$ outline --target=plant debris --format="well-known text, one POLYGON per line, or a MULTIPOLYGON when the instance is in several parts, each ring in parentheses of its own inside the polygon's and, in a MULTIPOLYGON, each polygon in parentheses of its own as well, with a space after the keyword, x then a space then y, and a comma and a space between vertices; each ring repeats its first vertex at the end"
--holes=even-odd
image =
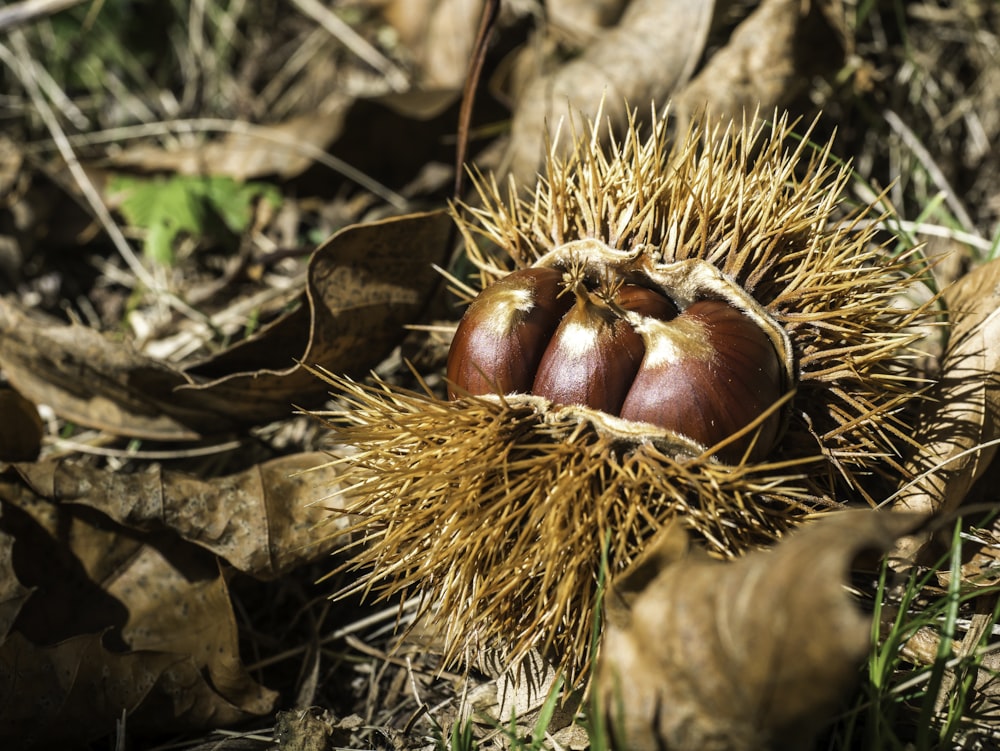
MULTIPOLYGON (((341 473, 357 456, 303 410, 367 410, 374 399, 399 411, 385 426, 399 471, 415 481, 399 491, 402 510, 420 502, 408 490, 430 489, 444 497, 447 478, 413 474, 406 431, 445 401, 447 345, 465 304, 485 282, 511 269, 483 234, 466 237, 481 270, 454 244, 451 210, 503 226, 505 199, 529 196, 550 146, 592 134, 576 126, 600 116, 595 153, 627 146, 631 127, 647 139, 670 102, 663 143, 675 144, 708 106, 717 122, 784 132, 786 168, 773 182, 793 192, 806 184, 826 143, 839 203, 799 209, 825 231, 869 240, 865 264, 926 271, 904 296, 876 295, 885 317, 908 326, 913 310, 939 311, 934 323, 893 332, 920 349, 870 381, 875 402, 857 403, 847 387, 824 420, 802 407, 826 376, 842 386, 863 373, 804 368, 784 461, 767 478, 746 466, 702 484, 702 505, 674 506, 735 562, 710 564, 727 570, 817 509, 886 503, 931 510, 936 520, 895 552, 920 552, 919 561, 851 572, 853 600, 874 611, 871 646, 855 695, 830 720, 818 744, 833 749, 990 747, 997 732, 993 687, 997 529, 970 504, 995 501, 992 261, 998 256, 1000 8, 995 2, 741 0, 698 4, 640 0, 506 1, 477 38, 486 0, 379 0, 145 4, 71 1, 11 3, 0 9, 0 630, 0 744, 5 748, 257 748, 274 745, 367 748, 599 748, 595 716, 548 656, 530 650, 531 670, 502 670, 524 630, 493 631, 501 650, 474 654, 457 667, 443 660, 441 632, 421 616, 453 578, 444 566, 420 584, 427 598, 329 597, 365 584, 344 567, 363 544, 344 529, 367 522, 342 511, 360 489, 341 473), (737 511, 714 525, 718 494, 749 483, 781 503, 737 511), (473 175, 501 175, 497 189, 453 195, 459 153, 473 175), (873 403, 902 435, 865 432, 860 418, 873 403), (317 371, 324 368, 343 386, 333 398, 317 371), (464 95, 472 52, 484 65, 464 95), (949 514, 963 515, 950 540, 928 530, 953 526, 949 514)), ((501 527, 468 517, 458 529, 509 535, 516 519, 590 536, 584 580, 554 568, 545 581, 565 603, 581 597, 588 607, 566 611, 557 633, 571 636, 580 680, 591 680, 601 628, 593 610, 645 546, 603 550, 588 513, 521 515, 498 495, 483 497, 501 527)), ((560 452, 575 482, 646 482, 648 499, 665 483, 663 475, 605 463, 610 448, 585 429, 563 444, 508 403, 518 429, 560 452)), ((548 219, 516 241, 529 265, 565 227, 548 219)), ((452 423, 456 431, 498 424, 498 404, 484 399, 452 423)), ((664 523, 636 503, 618 516, 649 541, 664 523)), ((501 466, 469 452, 448 493, 470 493, 469 476, 501 466)), ((788 320, 831 346, 853 338, 853 328, 788 320)), ((427 543, 469 556, 463 540, 431 539, 427 543)), ((518 560, 506 551, 478 562, 508 568, 518 560)), ((855 272, 849 252, 831 282, 855 272)), ((715 709, 720 727, 734 727, 724 706, 715 709)), ((531 619, 551 601, 513 614, 531 619)), ((455 509, 448 506, 435 523, 452 524, 455 509)), ((521 477, 547 484, 559 474, 521 477)), ((548 540, 562 556, 565 538, 548 540)))

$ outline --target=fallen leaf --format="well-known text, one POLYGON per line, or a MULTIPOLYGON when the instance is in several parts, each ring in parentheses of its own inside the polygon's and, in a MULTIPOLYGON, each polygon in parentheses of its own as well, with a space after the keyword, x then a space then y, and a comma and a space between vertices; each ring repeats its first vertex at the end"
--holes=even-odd
MULTIPOLYGON (((950 328, 950 338, 942 360, 940 376, 927 397, 915 437, 921 449, 907 466, 909 476, 917 478, 905 484, 892 504, 893 510, 946 513, 958 507, 964 500, 975 482, 987 469, 997 453, 997 446, 984 445, 1000 437, 1000 278, 1000 261, 994 261, 976 268, 947 289, 944 294, 950 328)), ((900 555, 907 558, 915 554, 924 542, 915 538, 900 548, 900 555)))
POLYGON ((0 297, 0 368, 14 387, 35 404, 46 404, 68 421, 121 435, 160 440, 193 440, 287 417, 295 406, 316 407, 326 399, 326 385, 298 362, 360 376, 386 357, 405 335, 404 325, 417 321, 440 281, 431 264, 444 262, 450 249, 446 243, 453 224, 445 211, 435 211, 348 227, 330 238, 311 258, 303 304, 251 338, 183 372, 138 353, 134 348, 79 324, 66 325, 37 319, 0 297))
POLYGON ((612 132, 621 132, 629 114, 629 105, 648 108, 650 102, 665 103, 672 92, 689 78, 701 58, 713 15, 715 3, 684 0, 631 0, 617 25, 604 31, 580 55, 549 74, 538 77, 528 85, 517 103, 512 123, 511 138, 506 158, 509 172, 519 185, 532 185, 546 150, 545 134, 567 114, 582 115, 582 121, 595 121, 599 113, 612 124, 612 132))
POLYGON ((945 664, 940 666, 942 633, 936 625, 920 627, 900 648, 900 656, 917 666, 931 666, 937 663, 942 670, 941 684, 935 696, 926 698, 934 701, 934 710, 940 717, 949 714, 949 703, 954 701, 955 691, 962 691, 966 698, 960 709, 963 721, 968 720, 969 735, 964 738, 965 743, 956 743, 955 748, 974 748, 980 744, 969 743, 993 721, 1000 719, 1000 683, 996 680, 1000 666, 1000 656, 990 645, 994 620, 992 616, 993 604, 985 597, 975 602, 976 611, 968 618, 960 621, 944 660, 945 664), (966 684, 959 689, 958 684, 966 684))
MULTIPOLYGON (((352 99, 340 97, 331 99, 323 112, 312 112, 272 124, 218 123, 217 127, 225 126, 234 129, 216 141, 166 150, 159 147, 145 144, 127 147, 109 156, 107 162, 116 167, 127 167, 152 172, 170 172, 182 175, 228 177, 241 181, 275 175, 285 179, 295 177, 314 163, 318 154, 322 154, 341 133, 345 116, 352 99)), ((201 125, 209 129, 214 123, 207 121, 201 125)))
MULTIPOLYGON (((580 55, 559 68, 530 82, 517 103, 507 155, 508 171, 521 185, 532 184, 546 148, 543 134, 567 114, 582 114, 582 120, 593 120, 600 110, 612 133, 622 133, 632 106, 644 117, 651 101, 659 107, 671 101, 671 110, 683 123, 706 108, 717 118, 738 120, 759 111, 766 113, 788 105, 818 77, 835 75, 851 46, 841 0, 806 2, 799 0, 764 0, 737 26, 724 45, 706 55, 709 36, 719 3, 677 0, 631 0, 616 26, 595 35, 580 55)), ((611 2, 604 18, 616 10, 611 2)))
POLYGON ((562 32, 567 33, 581 40, 590 40, 602 29, 610 26, 617 22, 629 0, 547 0, 546 5, 547 20, 562 32))
POLYGON ((766 113, 788 105, 809 86, 815 77, 833 75, 841 67, 849 45, 844 11, 839 0, 821 0, 817 3, 798 0, 763 0, 755 10, 737 26, 726 45, 712 55, 694 78, 674 94, 673 99, 676 114, 685 119, 707 108, 714 116, 738 120, 757 111, 766 113))
POLYGON ((81 635, 52 646, 39 647, 15 632, 0 647, 0 693, 5 699, 0 705, 0 742, 6 750, 54 747, 74 748, 106 735, 123 713, 129 714, 148 696, 166 669, 180 659, 177 655, 133 653, 119 654, 108 651, 102 644, 100 634, 81 635))
POLYGON ((7 698, 15 686, 17 701, 7 701, 0 712, 0 738, 32 738, 41 745, 108 734, 125 712, 131 730, 137 733, 221 726, 270 712, 277 696, 253 681, 239 659, 238 634, 225 580, 213 555, 167 534, 143 536, 122 528, 92 509, 43 501, 8 471, 0 482, 0 538, 13 545, 6 576, 33 587, 16 615, 11 630, 0 649, 0 683, 7 698))
POLYGON ((416 71, 419 88, 434 89, 460 90, 464 81, 484 3, 480 0, 391 0, 381 10, 383 17, 399 34, 400 41, 407 49, 416 71))
POLYGON ((13 569, 13 557, 14 538, 5 534, 0 534, 0 643, 6 637, 13 625, 23 605, 32 592, 31 588, 25 586, 17 579, 13 569))
POLYGON ((187 407, 173 400, 173 390, 186 381, 183 375, 154 360, 144 357, 126 344, 116 342, 81 324, 66 325, 27 314, 6 299, 0 297, 0 369, 15 388, 30 401, 50 406, 57 414, 72 422, 135 437, 169 440, 191 440, 199 437, 201 431, 224 427, 199 408, 187 407))
POLYGON ((315 503, 337 490, 337 472, 326 453, 312 452, 277 458, 235 474, 214 478, 202 478, 152 465, 139 472, 125 474, 54 460, 17 466, 17 471, 34 494, 53 502, 79 504, 94 508, 126 527, 145 532, 169 531, 218 555, 239 570, 261 579, 273 579, 296 567, 325 556, 338 546, 337 530, 348 522, 330 524, 330 505, 315 503), (316 531, 321 522, 325 525, 321 533, 316 531))
POLYGON ((274 742, 284 751, 326 751, 334 747, 350 747, 352 734, 365 726, 365 721, 357 715, 350 715, 339 720, 334 717, 330 711, 319 707, 310 707, 306 709, 277 712, 274 733, 274 742))
POLYGON ((628 577, 612 584, 607 603, 607 624, 597 675, 597 690, 615 746, 632 750, 727 751, 809 748, 812 736, 832 717, 840 701, 858 677, 859 662, 870 647, 870 626, 845 589, 846 576, 854 560, 863 553, 887 551, 899 536, 914 528, 923 516, 865 511, 831 513, 790 535, 770 550, 757 552, 731 562, 714 561, 698 550, 688 550, 684 533, 666 533, 661 550, 653 550, 628 577))
MULTIPOLYGON (((221 719, 215 715, 226 704, 239 709, 239 717, 225 721, 266 714, 272 709, 278 695, 255 683, 240 660, 238 630, 225 579, 217 569, 209 576, 192 577, 182 564, 171 562, 163 551, 151 545, 144 545, 112 581, 107 582, 106 593, 127 605, 129 618, 122 630, 122 638, 131 651, 153 651, 185 656, 170 668, 186 678, 176 686, 185 689, 186 695, 176 697, 170 719, 191 727, 209 727, 221 719)), ((171 723, 161 719, 164 728, 169 728, 171 723)))
MULTIPOLYGON (((431 264, 444 264, 450 251, 447 240, 453 223, 444 210, 351 226, 334 235, 315 252, 310 260, 306 292, 311 316, 308 344, 299 359, 303 363, 341 373, 362 375, 389 354, 405 333, 404 326, 417 321, 441 280, 431 264)), ((193 394, 234 406, 270 404, 267 415, 287 416, 289 403, 309 407, 325 396, 325 384, 307 368, 300 366, 272 371, 263 368, 243 373, 232 373, 235 364, 246 360, 246 349, 265 350, 272 345, 284 352, 277 326, 251 341, 186 371, 199 379, 216 377, 211 382, 187 385, 177 393, 182 400, 193 394)))
POLYGON ((39 455, 44 428, 36 406, 14 390, 5 388, 0 390, 0 414, 3 418, 0 422, 0 462, 32 461, 39 455))

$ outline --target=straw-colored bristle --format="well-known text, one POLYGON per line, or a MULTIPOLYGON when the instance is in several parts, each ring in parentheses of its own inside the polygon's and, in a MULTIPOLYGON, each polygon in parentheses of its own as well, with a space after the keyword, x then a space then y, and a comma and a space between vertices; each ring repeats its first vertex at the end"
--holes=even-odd
POLYGON ((661 118, 644 141, 633 126, 621 142, 605 149, 592 131, 574 137, 575 149, 564 158, 553 148, 544 177, 526 198, 512 185, 505 196, 490 178, 478 177, 479 206, 455 211, 483 285, 570 242, 594 237, 615 248, 645 253, 660 264, 694 258, 710 262, 749 293, 784 329, 792 344, 796 381, 782 440, 766 461, 728 466, 704 456, 683 458, 669 455, 653 440, 622 441, 573 410, 546 411, 537 400, 467 397, 451 402, 378 384, 369 387, 328 375, 347 406, 331 418, 339 442, 355 447, 348 474, 364 540, 352 562, 365 572, 356 588, 424 594, 445 634, 451 657, 488 645, 502 645, 516 661, 531 647, 543 647, 575 679, 587 663, 604 540, 612 576, 633 561, 650 535, 675 519, 696 531, 716 555, 730 556, 773 539, 805 514, 869 496, 871 475, 900 473, 900 455, 908 439, 903 408, 915 389, 905 375, 905 359, 924 311, 900 306, 895 301, 914 279, 906 258, 890 258, 874 240, 873 224, 833 219, 850 172, 829 159, 829 146, 816 148, 806 138, 792 138, 789 123, 722 128, 697 123, 672 146, 661 118), (476 235, 489 239, 497 252, 480 250, 476 235))

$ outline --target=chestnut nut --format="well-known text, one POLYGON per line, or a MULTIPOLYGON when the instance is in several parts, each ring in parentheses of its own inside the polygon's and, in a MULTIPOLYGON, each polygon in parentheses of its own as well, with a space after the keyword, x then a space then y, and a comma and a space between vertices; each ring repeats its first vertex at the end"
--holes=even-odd
MULTIPOLYGON (((729 300, 707 295, 681 305, 652 283, 583 281, 555 267, 536 266, 515 271, 486 288, 471 302, 458 327, 449 352, 447 374, 452 399, 464 394, 527 394, 543 397, 556 406, 578 405, 629 421, 651 424, 707 449, 725 440, 765 413, 785 393, 785 365, 768 333, 729 300)), ((775 409, 757 428, 725 444, 715 454, 723 462, 761 459, 779 439, 781 417, 775 409)))

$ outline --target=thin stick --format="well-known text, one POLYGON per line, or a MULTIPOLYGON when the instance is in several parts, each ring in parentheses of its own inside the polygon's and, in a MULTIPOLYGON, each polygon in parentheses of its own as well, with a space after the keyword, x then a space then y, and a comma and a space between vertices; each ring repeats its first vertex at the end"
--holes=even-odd
POLYGON ((456 200, 460 200, 464 191, 465 173, 465 163, 467 155, 469 134, 473 107, 476 93, 484 64, 491 32, 500 8, 500 0, 487 0, 476 38, 472 56, 465 80, 459 116, 456 152, 456 170, 453 196, 456 200))
POLYGON ((382 74, 392 89, 396 91, 405 91, 408 87, 408 80, 406 74, 360 36, 347 24, 329 9, 316 0, 292 0, 293 4, 303 13, 318 23, 352 52, 382 74))
POLYGON ((0 9, 0 32, 32 21, 36 18, 53 14, 65 9, 84 2, 84 0, 24 0, 0 9))
POLYGON ((887 110, 884 114, 885 119, 892 129, 896 131, 920 162, 944 196, 945 201, 964 228, 972 234, 976 233, 975 224, 963 205, 959 200, 955 191, 928 151, 920 141, 916 134, 892 110, 887 110))
POLYGON ((162 287, 152 276, 135 255, 76 156, 63 130, 34 78, 17 57, 27 60, 30 56, 23 34, 17 30, 10 35, 17 55, 0 43, 0 57, 21 81, 49 131, 59 151, 84 197, 124 260, 138 280, 151 290, 160 291, 162 287))
POLYGON ((68 143, 98 144, 154 135, 208 132, 222 132, 254 138, 292 148, 295 152, 307 157, 327 167, 372 193, 401 211, 409 210, 409 203, 407 199, 356 168, 311 143, 296 139, 268 125, 257 125, 242 121, 234 121, 217 118, 193 118, 125 126, 74 136, 67 136, 68 143))
POLYGON ((192 448, 172 450, 135 450, 106 448, 61 438, 55 438, 45 437, 44 442, 59 449, 65 449, 84 454, 107 457, 127 459, 162 460, 208 456, 240 448, 242 443, 239 439, 218 444, 192 448))

